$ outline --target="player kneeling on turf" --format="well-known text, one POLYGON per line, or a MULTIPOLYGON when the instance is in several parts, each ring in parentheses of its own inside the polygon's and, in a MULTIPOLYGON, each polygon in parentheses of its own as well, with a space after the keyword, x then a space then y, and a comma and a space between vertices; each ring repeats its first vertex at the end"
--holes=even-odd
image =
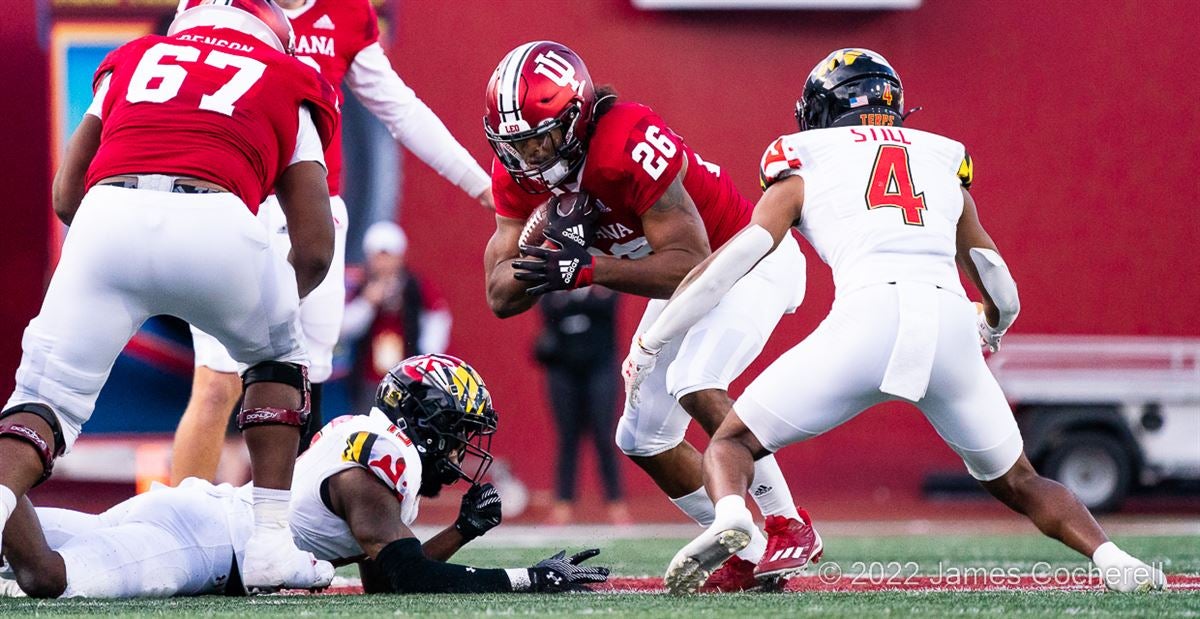
MULTIPOLYGON (((460 547, 501 523, 501 499, 492 484, 479 482, 493 460, 487 448, 498 423, 489 392, 477 372, 461 360, 444 354, 412 357, 393 368, 379 385, 376 404, 367 415, 343 415, 325 426, 295 466, 289 522, 296 546, 334 564, 359 563, 365 592, 559 592, 607 580, 608 569, 579 565, 599 553, 595 548, 567 557, 564 551, 529 568, 485 569, 445 563, 460 547), (422 495, 432 497, 461 478, 471 482, 455 523, 422 545, 410 530, 422 495)), ((176 488, 163 487, 128 500, 97 516, 59 509, 35 509, 23 498, 10 520, 3 550, 20 590, 33 597, 163 597, 240 591, 239 564, 252 529, 249 485, 236 489, 191 478, 176 488)), ((11 582, 0 581, 0 591, 17 593, 11 582)))

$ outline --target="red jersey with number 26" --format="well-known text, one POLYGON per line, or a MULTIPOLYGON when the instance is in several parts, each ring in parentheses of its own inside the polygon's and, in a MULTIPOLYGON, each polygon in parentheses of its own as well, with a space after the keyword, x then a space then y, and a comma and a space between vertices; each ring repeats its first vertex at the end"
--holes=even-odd
POLYGON ((113 175, 154 173, 195 177, 222 185, 240 197, 254 213, 294 155, 301 105, 307 105, 324 146, 328 145, 337 128, 338 114, 334 90, 310 67, 247 34, 229 29, 195 27, 169 37, 154 35, 139 38, 109 53, 96 72, 96 86, 106 73, 111 75, 102 110, 103 126, 100 145, 87 173, 86 186, 113 175))
MULTIPOLYGON (((702 159, 648 107, 634 103, 618 103, 598 121, 589 144, 579 189, 596 197, 609 210, 601 215, 599 229, 591 251, 617 257, 640 258, 652 252, 641 225, 641 217, 664 193, 687 161, 687 169, 683 184, 703 220, 711 249, 717 249, 749 222, 753 205, 738 193, 729 177, 717 166, 702 159)), ((528 194, 514 182, 500 163, 494 160, 492 167, 493 194, 497 215, 526 220, 536 207, 547 200, 547 195, 528 194)))
MULTIPOLYGON (((318 69, 323 77, 336 88, 340 88, 344 77, 355 58, 362 49, 378 41, 379 35, 378 18, 369 0, 316 0, 290 19, 296 39, 295 55, 298 59, 318 69)), ((325 152, 330 195, 339 194, 342 163, 341 135, 339 131, 325 152)))

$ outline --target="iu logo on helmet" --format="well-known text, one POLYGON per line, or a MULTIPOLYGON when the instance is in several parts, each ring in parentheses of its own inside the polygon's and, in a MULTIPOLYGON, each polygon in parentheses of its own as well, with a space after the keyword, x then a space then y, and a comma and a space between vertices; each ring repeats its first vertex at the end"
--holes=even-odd
POLYGON ((553 50, 548 50, 535 57, 535 64, 534 73, 546 76, 560 87, 569 87, 578 94, 582 94, 584 84, 576 79, 576 69, 568 62, 553 50))

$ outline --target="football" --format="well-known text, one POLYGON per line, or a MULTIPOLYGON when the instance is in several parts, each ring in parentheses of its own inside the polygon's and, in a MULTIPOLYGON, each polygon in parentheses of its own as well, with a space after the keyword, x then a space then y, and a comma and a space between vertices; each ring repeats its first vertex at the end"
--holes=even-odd
POLYGON ((528 218, 520 234, 519 239, 518 246, 527 245, 542 245, 548 243, 543 233, 548 222, 548 201, 535 208, 528 218))

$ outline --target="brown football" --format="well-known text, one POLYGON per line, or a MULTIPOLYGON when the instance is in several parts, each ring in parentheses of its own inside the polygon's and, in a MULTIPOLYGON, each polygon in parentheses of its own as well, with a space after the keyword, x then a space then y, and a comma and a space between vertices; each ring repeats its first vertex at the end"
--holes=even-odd
POLYGON ((548 202, 542 204, 535 208, 528 218, 523 228, 519 237, 519 245, 543 245, 549 242, 545 237, 543 233, 548 222, 548 202))

